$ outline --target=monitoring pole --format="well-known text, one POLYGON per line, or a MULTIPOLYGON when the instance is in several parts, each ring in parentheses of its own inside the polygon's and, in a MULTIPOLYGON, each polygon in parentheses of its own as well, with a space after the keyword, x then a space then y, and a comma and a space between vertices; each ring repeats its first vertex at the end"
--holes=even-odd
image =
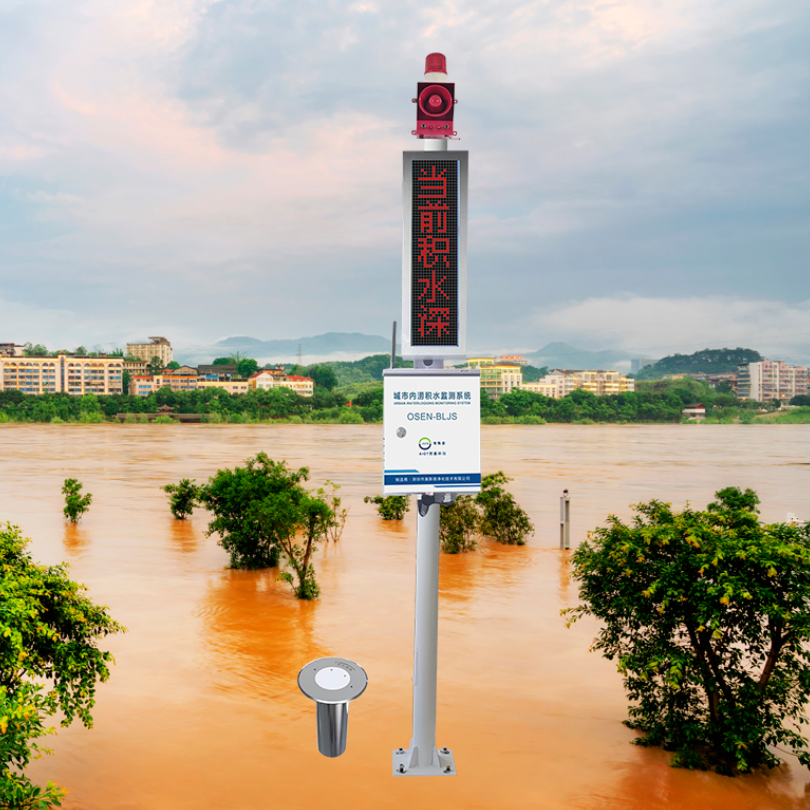
POLYGON ((570 550, 570 498, 568 490, 565 489, 560 500, 560 548, 563 550, 570 550))
POLYGON ((444 369, 447 358, 458 362, 466 358, 466 226, 467 152, 448 152, 448 140, 457 134, 454 129, 455 84, 447 82, 446 61, 442 53, 427 56, 425 75, 417 90, 417 128, 411 133, 420 139, 423 150, 404 152, 403 177, 404 227, 403 260, 403 358, 414 360, 414 368, 384 370, 384 494, 416 494, 418 498, 413 689, 413 723, 410 747, 393 750, 394 776, 452 775, 456 773, 452 750, 436 748, 438 637, 438 604, 440 503, 450 504, 457 494, 480 492, 480 372, 476 369, 444 369))

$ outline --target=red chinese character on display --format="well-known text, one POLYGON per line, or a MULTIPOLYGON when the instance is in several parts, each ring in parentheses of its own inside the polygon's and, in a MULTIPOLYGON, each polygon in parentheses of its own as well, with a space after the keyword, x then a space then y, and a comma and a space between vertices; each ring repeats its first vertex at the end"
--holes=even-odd
POLYGON ((441 285, 447 279, 446 275, 437 281, 436 276, 436 270, 431 270, 431 278, 427 279, 419 278, 417 282, 424 285, 423 291, 419 294, 419 299, 424 301, 424 303, 437 303, 437 294, 443 295, 445 299, 449 300, 447 293, 442 289, 441 285))
POLYGON ((449 267, 448 260, 450 252, 450 241, 447 237, 441 238, 431 237, 427 237, 418 239, 419 257, 426 268, 434 268, 439 261, 445 268, 449 267))
POLYGON ((441 338, 443 334, 449 332, 450 324, 450 312, 449 308, 423 307, 419 315, 420 324, 419 331, 421 337, 426 337, 435 332, 436 338, 441 338))
POLYGON ((412 293, 416 299, 414 330, 421 340, 432 340, 438 343, 452 333, 451 312, 451 295, 453 287, 453 264, 452 241, 448 233, 448 213, 450 209, 448 168, 433 165, 418 169, 418 176, 414 176, 413 221, 413 282, 412 293))
POLYGON ((447 169, 437 170, 437 166, 432 166, 430 175, 425 169, 421 170, 423 176, 419 180, 422 185, 420 190, 428 193, 418 194, 417 197, 423 199, 447 199, 447 169), (432 182, 435 182, 439 185, 427 185, 432 182))

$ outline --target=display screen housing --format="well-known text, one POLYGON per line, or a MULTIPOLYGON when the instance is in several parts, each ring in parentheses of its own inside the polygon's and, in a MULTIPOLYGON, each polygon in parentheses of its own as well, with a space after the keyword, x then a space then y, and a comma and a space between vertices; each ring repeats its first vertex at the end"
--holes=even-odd
POLYGON ((403 254, 403 357, 463 357, 465 352, 466 262, 466 200, 467 152, 443 152, 435 153, 405 153, 404 193, 405 212, 405 241, 403 254))

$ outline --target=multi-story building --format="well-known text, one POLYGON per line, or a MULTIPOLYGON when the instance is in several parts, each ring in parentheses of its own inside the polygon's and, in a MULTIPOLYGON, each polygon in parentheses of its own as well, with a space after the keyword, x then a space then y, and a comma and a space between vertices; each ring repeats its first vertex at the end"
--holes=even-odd
POLYGON ((159 360, 160 364, 165 368, 173 359, 173 351, 170 342, 164 337, 149 337, 150 343, 141 344, 133 343, 127 343, 126 356, 143 360, 148 364, 152 362, 156 356, 159 360))
POLYGON ((169 388, 173 391, 185 391, 216 387, 223 389, 232 394, 247 393, 250 387, 247 380, 239 379, 232 379, 227 375, 198 375, 198 369, 186 365, 176 369, 164 369, 162 373, 157 375, 141 374, 134 375, 130 378, 129 393, 133 395, 147 396, 165 387, 169 388))
POLYGON ((522 366, 526 366, 530 365, 529 361, 525 359, 520 355, 501 355, 499 359, 500 362, 516 363, 522 366))
POLYGON ((263 369, 253 374, 249 379, 250 389, 255 390, 260 389, 267 390, 279 387, 286 387, 292 390, 300 396, 311 397, 314 392, 314 384, 312 378, 286 374, 283 365, 270 369, 263 369))
POLYGON ((533 382, 524 382, 520 385, 521 390, 528 391, 534 393, 538 393, 548 397, 556 398, 557 394, 557 384, 552 382, 546 382, 546 378, 541 379, 541 380, 533 382))
POLYGON ((188 366, 184 366, 177 369, 165 369, 160 375, 149 375, 143 374, 133 375, 130 379, 129 393, 135 395, 147 395, 164 387, 168 387, 173 391, 179 391, 196 390, 198 381, 197 369, 188 366))
POLYGON ((236 364, 219 364, 215 365, 200 365, 197 367, 198 375, 210 379, 226 381, 238 376, 236 364))
POLYGON ((147 373, 147 368, 148 364, 146 360, 139 359, 137 360, 131 360, 123 359, 123 365, 124 371, 128 371, 132 375, 142 375, 147 373))
POLYGON ((548 374, 538 383, 528 383, 521 386, 522 390, 532 390, 559 399, 563 398, 575 390, 582 389, 587 390, 599 396, 623 393, 634 390, 634 380, 624 376, 615 371, 605 370, 565 370, 557 369, 548 374))
POLYGON ((79 356, 62 353, 56 356, 0 357, 0 390, 18 390, 26 394, 36 394, 66 392, 73 395, 94 394, 121 394, 122 388, 123 358, 100 355, 95 357, 79 356))
POLYGON ((262 369, 252 374, 249 379, 249 383, 252 390, 262 389, 267 390, 283 384, 281 381, 286 378, 286 373, 283 366, 276 366, 278 367, 267 369, 262 369))
POLYGON ((764 402, 769 402, 775 400, 786 401, 797 395, 806 394, 808 389, 808 369, 803 366, 788 365, 785 361, 774 361, 764 360, 759 362, 742 363, 738 366, 737 383, 737 394, 740 399, 749 399, 764 402))
POLYGON ((481 389, 485 391, 488 397, 493 400, 520 387, 522 382, 522 365, 516 362, 506 361, 497 361, 492 358, 469 358, 468 367, 479 367, 481 374, 481 389))
POLYGON ((197 377, 197 389, 214 388, 219 388, 224 390, 231 394, 242 394, 247 393, 250 389, 248 381, 243 379, 221 380, 209 379, 202 377, 197 377))
POLYGON ((308 377, 293 375, 287 375, 284 379, 281 385, 289 388, 300 396, 307 397, 313 396, 314 390, 314 384, 312 379, 308 377))
POLYGON ((15 343, 0 343, 0 357, 20 357, 24 355, 24 346, 13 344, 15 343))

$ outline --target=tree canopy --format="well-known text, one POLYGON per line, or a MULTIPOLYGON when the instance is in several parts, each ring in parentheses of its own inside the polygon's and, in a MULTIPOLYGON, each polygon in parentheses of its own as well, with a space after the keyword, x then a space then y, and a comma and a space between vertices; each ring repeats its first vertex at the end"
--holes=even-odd
POLYGON ((804 712, 810 691, 810 525, 761 524, 756 509, 759 499, 753 491, 730 487, 716 492, 716 500, 701 511, 689 507, 675 513, 669 504, 654 500, 634 506, 636 516, 629 525, 610 515, 605 526, 594 530, 572 555, 574 575, 579 582, 581 605, 571 610, 572 620, 584 615, 594 616, 604 623, 592 647, 616 663, 631 701, 629 725, 645 734, 636 744, 659 745, 675 752, 674 766, 713 767, 728 774, 779 763, 776 747, 789 747, 803 764, 810 767, 810 754, 800 727, 808 722, 804 712))
POLYGON ((108 680, 111 654, 96 647, 100 638, 125 629, 108 615, 106 608, 96 605, 86 596, 84 587, 68 579, 67 565, 45 566, 35 563, 26 549, 29 542, 15 525, 0 526, 0 595, 2 602, 0 613, 0 806, 17 808, 44 807, 57 802, 63 792, 50 782, 44 790, 32 784, 23 771, 33 756, 49 752, 35 741, 48 732, 43 719, 61 711, 63 727, 77 718, 87 727, 92 726, 91 710, 94 705, 97 683, 108 680))
POLYGON ((178 518, 176 496, 184 491, 183 516, 190 513, 190 498, 196 499, 212 512, 215 518, 209 523, 208 534, 218 533, 220 545, 229 553, 231 567, 253 569, 277 566, 282 556, 292 571, 283 572, 280 578, 290 581, 297 598, 312 599, 320 595, 311 560, 316 543, 331 537, 337 539, 346 517, 346 510, 340 511, 340 499, 335 496, 336 486, 327 481, 332 491, 321 489, 309 491, 301 484, 309 479, 309 468, 289 469, 284 461, 274 461, 261 451, 253 458, 247 459, 244 466, 220 470, 205 484, 195 488, 186 478, 177 485, 169 485, 163 488, 172 495, 172 510, 178 518))
POLYGON ((705 349, 689 355, 675 354, 664 358, 649 366, 645 366, 637 375, 637 379, 652 379, 659 378, 666 374, 693 373, 719 373, 736 371, 738 364, 749 362, 760 362, 763 358, 756 350, 739 348, 733 349, 705 349))

